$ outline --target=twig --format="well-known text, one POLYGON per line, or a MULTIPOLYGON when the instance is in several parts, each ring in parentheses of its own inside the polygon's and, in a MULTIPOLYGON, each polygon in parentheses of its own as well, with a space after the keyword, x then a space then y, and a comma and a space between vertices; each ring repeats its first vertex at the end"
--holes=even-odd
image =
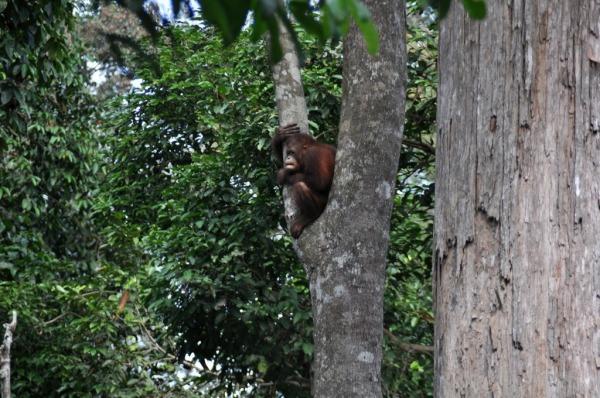
POLYGON ((413 148, 418 149, 428 154, 436 156, 435 155, 435 148, 431 145, 424 142, 406 139, 404 139, 402 143, 407 146, 413 148))
POLYGON ((79 297, 85 298, 85 297, 98 294, 114 294, 119 293, 118 291, 114 290, 94 290, 92 291, 91 291, 79 294, 79 297))
MULTIPOLYGON (((158 351, 163 354, 166 358, 175 362, 178 362, 178 358, 174 355, 168 352, 156 341, 152 334, 148 329, 143 321, 140 321, 139 323, 144 333, 150 342, 154 349, 158 351)), ((196 370, 201 373, 209 374, 214 376, 218 376, 218 373, 214 372, 209 369, 204 369, 202 365, 198 365, 198 364, 184 359, 180 362, 187 366, 196 370)), ((137 314, 141 319, 141 314, 137 308, 135 308, 137 314)))
POLYGON ((66 312, 59 315, 54 318, 43 323, 43 325, 44 327, 50 325, 55 322, 63 318, 69 314, 70 314, 70 312, 66 312))
POLYGON ((303 380, 296 380, 293 378, 288 378, 283 380, 278 383, 272 381, 268 382, 266 382, 261 379, 256 379, 257 385, 259 387, 268 387, 275 386, 278 384, 282 384, 289 385, 301 388, 308 388, 310 387, 310 383, 306 380, 302 379, 303 380))
POLYGON ((432 346, 420 345, 422 344, 407 343, 402 341, 388 330, 384 328, 384 334, 391 340, 393 344, 397 346, 404 351, 416 353, 423 353, 427 354, 432 355, 434 351, 434 347, 432 346))

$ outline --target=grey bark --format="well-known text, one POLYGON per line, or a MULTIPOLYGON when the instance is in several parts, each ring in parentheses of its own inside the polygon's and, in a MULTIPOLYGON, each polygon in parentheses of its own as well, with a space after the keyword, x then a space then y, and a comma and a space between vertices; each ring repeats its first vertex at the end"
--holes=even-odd
POLYGON ((13 335, 15 331, 17 322, 17 315, 16 311, 12 311, 12 321, 3 325, 5 330, 2 344, 0 347, 0 386, 1 398, 11 398, 11 369, 10 365, 11 359, 11 347, 13 339, 13 335))
POLYGON ((310 286, 314 325, 313 397, 381 397, 381 373, 383 326, 383 292, 385 277, 385 263, 389 237, 389 227, 404 120, 405 70, 405 3, 400 0, 381 1, 369 0, 364 2, 370 10, 379 30, 380 50, 376 56, 369 56, 361 33, 353 26, 344 41, 343 97, 335 175, 327 207, 319 219, 305 230, 294 246, 307 272, 310 286))
POLYGON ((487 2, 489 15, 481 24, 468 18, 457 2, 446 19, 440 23, 440 83, 438 95, 438 118, 434 284, 436 313, 435 336, 435 397, 600 397, 600 175, 600 68, 598 56, 600 47, 600 0, 504 0, 487 2))
MULTIPOLYGON (((299 62, 295 47, 290 34, 280 22, 279 27, 279 39, 281 48, 283 55, 282 59, 273 66, 273 78, 275 85, 275 96, 279 118, 279 127, 294 123, 298 124, 301 132, 308 134, 308 115, 301 75, 299 62)), ((288 227, 291 227, 295 215, 297 211, 295 204, 291 201, 288 187, 284 187, 283 194, 285 206, 285 216, 288 227)))
POLYGON ((281 60, 273 66, 273 77, 275 84, 275 93, 279 118, 280 126, 284 126, 288 124, 294 123, 298 124, 302 133, 308 133, 308 121, 306 104, 302 82, 298 57, 290 34, 282 24, 279 24, 279 38, 283 56, 281 60))

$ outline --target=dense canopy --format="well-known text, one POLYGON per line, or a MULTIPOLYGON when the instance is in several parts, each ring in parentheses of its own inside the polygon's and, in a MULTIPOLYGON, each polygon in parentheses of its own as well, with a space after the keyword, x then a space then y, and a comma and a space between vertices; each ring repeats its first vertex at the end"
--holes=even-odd
MULTIPOLYGON (((280 192, 276 185, 269 142, 277 123, 268 51, 264 40, 253 40, 251 31, 241 30, 236 42, 225 48, 222 37, 210 25, 181 23, 159 27, 153 40, 142 31, 121 31, 124 21, 137 21, 111 5, 83 11, 67 0, 47 0, 28 8, 20 1, 9 1, 0 14, 0 321, 8 321, 10 310, 18 310, 19 318, 12 355, 13 391, 18 397, 153 396, 217 396, 226 392, 256 396, 306 397, 310 395, 311 316, 307 282, 284 227, 280 192), (141 51, 122 51, 121 57, 107 56, 104 32, 135 36, 141 51)), ((431 396, 432 360, 427 347, 432 344, 431 280, 430 276, 433 191, 433 144, 436 86, 436 22, 431 13, 409 5, 409 77, 406 136, 395 196, 385 296, 385 334, 384 380, 386 396, 431 396)), ((341 49, 336 43, 325 43, 299 27, 296 34, 303 53, 303 73, 311 130, 321 141, 335 143, 341 96, 341 49)))

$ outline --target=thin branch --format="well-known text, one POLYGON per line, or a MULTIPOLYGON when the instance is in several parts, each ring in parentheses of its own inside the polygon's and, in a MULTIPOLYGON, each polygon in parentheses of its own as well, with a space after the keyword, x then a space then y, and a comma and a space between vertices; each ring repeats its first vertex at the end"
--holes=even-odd
POLYGON ((422 353, 432 355, 434 351, 434 347, 432 346, 420 345, 422 344, 407 343, 402 341, 388 330, 384 328, 384 333, 391 341, 395 345, 404 351, 415 353, 422 353))
POLYGON ((87 292, 79 294, 79 297, 85 297, 94 295, 99 294, 114 294, 119 293, 119 291, 113 290, 96 290, 87 292))
MULTIPOLYGON (((175 362, 179 362, 177 357, 166 350, 156 341, 152 334, 148 329, 143 321, 140 321, 139 323, 144 333, 150 342, 154 349, 162 353, 166 358, 175 362)), ((196 370, 201 373, 209 374, 215 376, 219 376, 219 374, 208 369, 208 366, 205 370, 202 365, 198 365, 198 364, 184 359, 181 363, 187 366, 196 370)), ((141 318, 141 315, 138 309, 136 307, 136 311, 139 318, 141 318)))
POLYGON ((435 156, 435 148, 431 145, 421 141, 417 141, 408 139, 405 138, 402 143, 404 145, 413 148, 418 149, 428 154, 435 156))
POLYGON ((0 347, 0 390, 2 398, 11 398, 11 371, 10 364, 11 360, 10 356, 10 352, 13 339, 13 333, 15 332, 17 323, 17 312, 13 310, 12 313, 12 319, 10 323, 4 324, 5 331, 2 345, 0 347))
POLYGON ((44 327, 52 324, 63 318, 69 314, 72 314, 69 312, 65 312, 48 321, 44 322, 43 325, 44 327))
POLYGON ((301 388, 309 388, 310 386, 310 382, 304 379, 299 380, 292 378, 286 378, 278 383, 271 381, 270 382, 266 382, 261 379, 256 379, 256 380, 258 387, 268 387, 275 386, 278 384, 282 384, 289 385, 301 388))

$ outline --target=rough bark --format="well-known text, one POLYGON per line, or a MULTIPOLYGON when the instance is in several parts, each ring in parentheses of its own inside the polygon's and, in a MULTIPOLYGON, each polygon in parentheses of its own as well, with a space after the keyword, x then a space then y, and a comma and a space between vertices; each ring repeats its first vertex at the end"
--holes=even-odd
POLYGON ((11 347, 13 339, 13 335, 15 331, 17 322, 17 314, 14 310, 12 314, 12 319, 10 323, 4 324, 5 331, 2 344, 0 347, 0 390, 2 398, 11 398, 11 370, 10 366, 11 358, 11 347))
POLYGON ((600 52, 600 0, 504 0, 487 2, 489 14, 484 23, 470 20, 456 1, 448 17, 440 23, 440 83, 438 95, 438 121, 434 275, 436 316, 435 335, 435 397, 600 397, 600 177, 600 66, 596 57, 600 52))
POLYGON ((383 329, 383 294, 390 221, 404 120, 405 76, 405 26, 404 1, 385 1, 369 0, 365 2, 378 28, 381 47, 376 57, 367 53, 364 41, 356 26, 352 27, 344 42, 343 92, 335 175, 328 205, 314 233, 306 240, 300 240, 299 245, 310 270, 309 276, 313 310, 315 355, 314 396, 319 397, 380 397, 383 329))

